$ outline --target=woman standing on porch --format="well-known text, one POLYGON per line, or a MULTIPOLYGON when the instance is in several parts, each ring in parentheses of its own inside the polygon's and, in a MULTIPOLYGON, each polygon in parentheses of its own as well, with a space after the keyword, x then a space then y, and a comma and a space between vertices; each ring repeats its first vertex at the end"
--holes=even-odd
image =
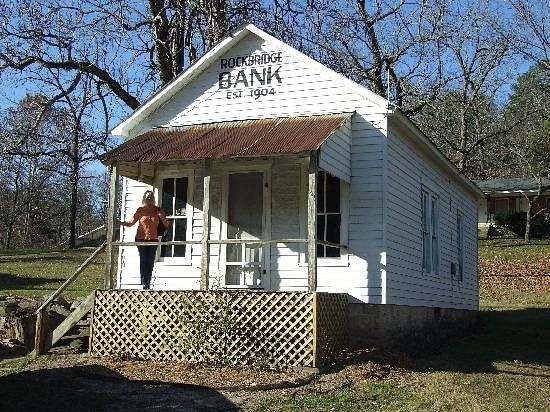
MULTIPOLYGON (((154 193, 148 189, 143 195, 142 206, 137 209, 131 220, 124 222, 118 222, 123 226, 130 227, 139 222, 136 235, 135 242, 158 242, 158 232, 159 222, 161 222, 164 228, 168 228, 171 222, 166 219, 166 214, 161 208, 156 206, 154 193)), ((140 268, 141 282, 144 289, 150 289, 150 285, 157 247, 157 244, 149 246, 137 246, 140 258, 140 268)))

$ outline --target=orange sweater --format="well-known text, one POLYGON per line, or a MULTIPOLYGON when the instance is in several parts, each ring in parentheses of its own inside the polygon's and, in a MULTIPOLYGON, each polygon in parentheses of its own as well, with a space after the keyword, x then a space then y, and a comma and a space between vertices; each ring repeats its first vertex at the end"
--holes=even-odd
POLYGON ((136 235, 136 240, 157 240, 157 229, 160 217, 162 220, 165 227, 169 227, 169 221, 165 218, 165 213, 162 209, 155 207, 148 210, 144 207, 139 207, 130 221, 125 222, 127 226, 132 226, 137 222, 139 222, 136 235))

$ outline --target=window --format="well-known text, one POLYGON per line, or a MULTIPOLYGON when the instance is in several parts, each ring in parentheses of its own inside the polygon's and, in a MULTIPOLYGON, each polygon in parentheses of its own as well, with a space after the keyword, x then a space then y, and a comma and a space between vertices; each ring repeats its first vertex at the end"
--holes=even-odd
POLYGON ((439 271, 439 232, 438 199, 436 195, 423 188, 422 193, 421 206, 422 220, 421 224, 422 228, 422 247, 423 253, 422 264, 423 272, 430 274, 437 274, 439 271))
POLYGON ((508 198, 504 198, 502 199, 495 199, 495 215, 508 215, 509 213, 509 203, 508 198))
MULTIPOLYGON (((172 220, 172 223, 165 233, 163 240, 170 241, 183 241, 187 240, 187 233, 189 225, 188 218, 188 201, 189 179, 186 175, 185 177, 171 177, 162 179, 161 191, 161 208, 165 211, 167 218, 172 220)), ((161 258, 170 258, 185 257, 186 253, 187 245, 163 245, 161 248, 161 258)))
POLYGON ((464 268, 464 245, 463 222, 463 215, 458 209, 457 212, 457 246, 458 268, 456 276, 459 280, 463 280, 464 268))
MULTIPOLYGON (((331 243, 340 244, 342 216, 341 211, 341 190, 340 179, 329 174, 323 171, 318 172, 317 191, 317 239, 331 243)), ((340 248, 333 247, 317 244, 317 258, 327 257, 334 258, 339 258, 341 254, 340 248)))

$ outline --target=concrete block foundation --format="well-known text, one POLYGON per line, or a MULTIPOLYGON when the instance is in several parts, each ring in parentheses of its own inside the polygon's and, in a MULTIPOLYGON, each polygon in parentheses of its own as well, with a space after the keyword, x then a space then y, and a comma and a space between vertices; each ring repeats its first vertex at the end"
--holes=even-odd
POLYGON ((415 349, 433 341, 443 340, 451 336, 466 334, 476 326, 478 311, 447 308, 407 306, 400 305, 351 303, 348 306, 348 328, 350 349, 355 349, 383 345, 394 347, 405 347, 415 349))

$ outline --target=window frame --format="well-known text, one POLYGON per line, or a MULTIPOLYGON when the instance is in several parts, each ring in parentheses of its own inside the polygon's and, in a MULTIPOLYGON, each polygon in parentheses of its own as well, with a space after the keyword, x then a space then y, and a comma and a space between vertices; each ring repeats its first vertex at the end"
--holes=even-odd
MULTIPOLYGON (((193 219, 194 209, 193 205, 194 183, 194 170, 183 170, 181 171, 159 173, 156 178, 154 190, 158 205, 162 208, 162 195, 163 181, 166 179, 175 178, 188 178, 186 210, 187 227, 186 225, 186 240, 193 240, 193 219)), ((185 255, 178 257, 161 257, 161 248, 158 248, 157 252, 156 263, 161 266, 166 265, 191 265, 192 250, 193 244, 187 244, 185 250, 185 255)), ((172 219, 172 217, 167 216, 168 219, 172 219)))
MULTIPOLYGON (((341 216, 340 229, 340 244, 347 246, 349 242, 348 237, 349 201, 349 183, 333 175, 339 179, 340 183, 340 212, 341 216)), ((307 236, 307 209, 308 177, 308 162, 303 162, 302 169, 300 187, 300 236, 305 239, 307 236)), ((340 248, 340 257, 317 257, 317 267, 336 267, 349 266, 348 252, 348 248, 340 248)), ((299 266, 304 267, 308 267, 307 254, 307 244, 302 244, 299 255, 299 266)), ((330 172, 319 168, 318 172, 322 171, 330 174, 330 172)))
POLYGON ((422 255, 421 265, 423 274, 429 276, 435 276, 439 277, 441 272, 440 233, 439 210, 439 195, 423 185, 421 189, 420 206, 421 217, 420 224, 422 255), (425 246, 429 246, 428 250, 425 246), (428 201, 425 203, 425 198, 428 201), (435 239, 435 248, 434 246, 435 239))
POLYGON ((457 209, 456 225, 457 235, 457 265, 456 272, 455 276, 458 281, 463 281, 464 277, 465 257, 465 250, 464 227, 464 213, 459 209, 457 209))

